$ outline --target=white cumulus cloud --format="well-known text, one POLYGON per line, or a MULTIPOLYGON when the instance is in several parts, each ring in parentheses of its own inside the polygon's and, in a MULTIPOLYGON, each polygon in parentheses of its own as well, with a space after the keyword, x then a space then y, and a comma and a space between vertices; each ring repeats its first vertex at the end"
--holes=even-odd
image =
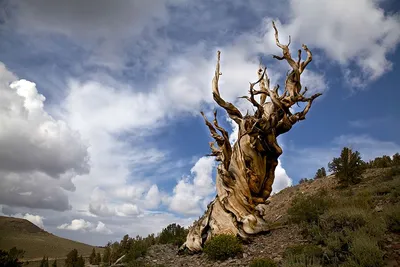
POLYGON ((73 219, 70 224, 66 223, 61 225, 57 227, 59 229, 75 231, 79 231, 86 232, 86 231, 95 232, 103 234, 110 234, 113 232, 109 229, 108 229, 104 223, 100 221, 97 224, 97 225, 83 219, 73 219))
POLYGON ((1 184, 0 191, 0 204, 11 204, 34 208, 43 208, 59 210, 65 210, 69 208, 68 199, 64 190, 74 191, 75 187, 71 179, 76 175, 89 172, 87 146, 82 140, 78 132, 72 130, 65 121, 55 119, 44 109, 45 97, 38 92, 35 83, 22 79, 18 80, 4 65, 0 63, 0 180, 1 184))
POLYGON ((210 199, 211 194, 215 193, 215 186, 213 182, 212 171, 215 165, 214 157, 201 157, 195 164, 191 170, 192 178, 186 177, 178 182, 173 191, 173 194, 170 200, 169 206, 170 210, 189 215, 193 215, 200 214, 207 204, 210 199))
POLYGON ((353 79, 353 85, 362 85, 375 80, 392 68, 392 64, 388 59, 388 54, 393 51, 400 41, 400 20, 398 15, 387 13, 379 7, 381 1, 377 0, 356 0, 352 1, 340 0, 331 1, 327 0, 291 0, 290 5, 291 19, 289 23, 284 25, 284 30, 292 35, 293 39, 299 42, 305 42, 311 46, 323 49, 330 59, 340 64, 346 69, 346 73, 353 79), (361 77, 354 73, 351 63, 355 64, 361 72, 361 77))

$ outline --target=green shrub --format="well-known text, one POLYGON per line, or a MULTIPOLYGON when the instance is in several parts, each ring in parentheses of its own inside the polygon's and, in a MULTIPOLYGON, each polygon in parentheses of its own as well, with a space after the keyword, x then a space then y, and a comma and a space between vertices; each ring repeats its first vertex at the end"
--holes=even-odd
POLYGON ((384 216, 385 214, 385 219, 387 226, 388 230, 392 232, 399 233, 400 231, 400 209, 399 205, 395 205, 386 210, 384 216))
POLYGON ((365 226, 360 228, 359 231, 362 232, 363 232, 372 237, 377 239, 379 241, 381 240, 385 233, 387 229, 385 221, 382 217, 375 216, 377 217, 373 217, 365 226))
POLYGON ((326 254, 327 262, 331 264, 337 264, 341 262, 345 261, 349 253, 348 251, 349 251, 351 240, 351 233, 352 232, 347 229, 345 229, 345 230, 341 232, 336 232, 328 233, 324 234, 326 235, 324 241, 325 242, 326 254))
POLYGON ((393 177, 398 176, 400 175, 400 166, 395 166, 390 169, 391 174, 393 177))
POLYGON ((388 194, 393 190, 387 185, 383 185, 377 188, 375 188, 374 193, 375 195, 379 196, 383 196, 388 194))
POLYGON ((400 198, 400 179, 394 179, 391 175, 392 179, 391 180, 387 179, 384 182, 382 179, 378 180, 376 184, 375 185, 374 184, 375 188, 369 190, 378 198, 384 199, 389 201, 393 203, 399 202, 400 198))
POLYGON ((313 224, 305 224, 304 222, 303 227, 301 233, 305 238, 309 239, 318 245, 324 245, 325 243, 324 241, 326 237, 326 235, 321 228, 319 224, 311 223, 313 224))
POLYGON ((306 196, 302 195, 297 196, 293 199, 291 207, 288 209, 289 221, 295 223, 300 223, 304 222, 309 223, 315 223, 319 221, 319 216, 323 214, 328 208, 331 204, 331 201, 324 190, 313 195, 306 196))
POLYGON ((250 263, 250 267, 277 267, 277 264, 272 259, 268 258, 258 258, 260 259, 255 259, 250 263))
POLYGON ((287 257, 283 259, 282 266, 283 267, 319 267, 323 266, 320 260, 315 258, 310 257, 303 255, 288 255, 287 257))
POLYGON ((341 193, 340 198, 335 199, 335 200, 332 206, 335 208, 348 207, 350 206, 356 208, 362 209, 366 209, 368 210, 374 207, 374 195, 375 197, 374 189, 368 188, 365 189, 356 193, 352 190, 347 190, 341 193))
POLYGON ((286 248, 285 252, 284 253, 284 258, 302 256, 302 255, 309 259, 321 259, 323 255, 323 249, 318 246, 310 244, 305 244, 307 245, 299 245, 286 248))
POLYGON ((324 262, 332 264, 337 264, 346 260, 351 254, 351 249, 353 240, 360 235, 369 237, 374 242, 379 242, 385 231, 385 223, 381 218, 373 216, 369 210, 350 206, 335 207, 331 208, 320 217, 319 225, 308 228, 308 235, 315 243, 323 245, 325 249, 325 255, 324 262))
POLYGON ((243 252, 242 246, 239 240, 235 236, 231 235, 221 234, 223 235, 218 235, 212 238, 210 241, 206 242, 203 252, 211 259, 214 260, 225 260, 231 257, 233 257, 243 252))
POLYGON ((321 226, 327 231, 332 231, 337 232, 341 231, 345 228, 352 230, 356 230, 363 226, 365 226, 372 217, 367 211, 359 208, 353 207, 339 207, 328 210, 325 214, 321 216, 321 226))
POLYGON ((346 266, 354 266, 373 267, 377 267, 384 266, 384 262, 383 258, 384 254, 377 244, 376 240, 365 234, 358 234, 353 237, 350 247, 349 251, 351 255, 348 262, 346 266))

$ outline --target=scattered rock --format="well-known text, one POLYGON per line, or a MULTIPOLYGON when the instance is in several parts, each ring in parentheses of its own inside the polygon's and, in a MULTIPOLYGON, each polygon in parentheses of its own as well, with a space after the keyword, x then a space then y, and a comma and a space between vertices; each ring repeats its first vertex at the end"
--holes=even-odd
POLYGON ((300 228, 297 226, 292 226, 289 228, 281 228, 273 231, 268 234, 258 235, 253 237, 248 244, 244 244, 243 248, 245 252, 236 258, 231 258, 223 262, 219 261, 215 262, 208 259, 205 254, 183 255, 177 255, 178 248, 171 245, 155 245, 150 248, 145 259, 146 263, 152 264, 153 263, 162 264, 166 266, 180 266, 193 267, 201 266, 210 267, 231 266, 235 267, 242 266, 248 266, 253 259, 258 258, 271 258, 278 262, 282 262, 283 254, 287 247, 304 243, 304 241, 300 234, 300 228))
POLYGON ((374 209, 375 212, 382 212, 383 211, 383 207, 381 206, 376 206, 374 209))

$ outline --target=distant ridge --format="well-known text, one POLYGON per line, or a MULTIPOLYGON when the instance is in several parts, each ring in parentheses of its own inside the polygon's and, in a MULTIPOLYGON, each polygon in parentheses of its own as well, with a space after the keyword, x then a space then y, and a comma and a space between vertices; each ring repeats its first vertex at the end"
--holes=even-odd
MULTIPOLYGON (((87 256, 91 253, 93 246, 59 237, 45 231, 29 221, 24 219, 0 216, 0 249, 7 250, 15 246, 16 247, 25 251, 24 260, 34 260, 42 258, 44 256, 51 258, 63 258, 73 249, 77 249, 80 254, 87 256)), ((95 246, 96 252, 102 252, 103 249, 96 247, 95 246)))

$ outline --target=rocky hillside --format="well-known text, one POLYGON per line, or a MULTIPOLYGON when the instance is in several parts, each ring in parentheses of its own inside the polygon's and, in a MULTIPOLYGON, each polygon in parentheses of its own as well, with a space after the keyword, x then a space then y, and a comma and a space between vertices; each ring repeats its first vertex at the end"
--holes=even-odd
MULTIPOLYGON (((400 194, 400 177, 397 173, 392 177, 388 177, 388 169, 368 169, 363 176, 362 182, 347 189, 339 189, 336 180, 334 176, 329 176, 314 180, 309 181, 296 186, 289 187, 276 194, 271 197, 268 207, 267 217, 275 229, 266 234, 255 236, 247 243, 242 245, 244 253, 235 258, 231 258, 225 261, 212 261, 207 258, 205 254, 187 255, 177 255, 177 247, 170 245, 155 245, 150 248, 143 260, 150 266, 248 266, 254 258, 271 258, 280 266, 284 257, 284 252, 290 247, 298 245, 311 243, 302 233, 302 227, 298 224, 292 224, 288 222, 288 208, 292 207, 292 202, 296 196, 303 195, 312 195, 324 189, 336 202, 350 194, 368 197, 372 196, 373 200, 366 199, 366 201, 372 205, 371 210, 374 217, 383 217, 385 209, 394 203, 398 206, 400 194)), ((384 253, 384 258, 386 266, 400 266, 400 234, 387 231, 380 244, 384 253)), ((292 266, 302 266, 300 265, 289 265, 292 266)), ((321 265, 311 265, 314 266, 323 266, 321 265)))
MULTIPOLYGON (((63 258, 73 249, 77 249, 80 255, 90 255, 93 246, 63 238, 56 236, 41 229, 27 220, 17 218, 0 216, 0 249, 4 250, 8 250, 14 246, 25 251, 24 260, 33 260, 40 259, 45 255, 50 258, 63 258)), ((102 249, 96 248, 97 251, 102 249)))

